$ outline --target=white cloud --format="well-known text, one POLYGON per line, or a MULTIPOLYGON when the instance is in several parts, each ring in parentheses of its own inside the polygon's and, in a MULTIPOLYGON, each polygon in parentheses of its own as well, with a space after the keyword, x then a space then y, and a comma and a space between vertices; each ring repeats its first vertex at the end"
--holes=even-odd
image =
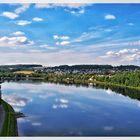
POLYGON ((15 32, 11 34, 13 36, 6 36, 0 37, 0 46, 5 47, 18 46, 33 45, 33 41, 28 40, 28 39, 23 32, 18 31, 16 32, 15 32))
POLYGON ((43 21, 43 19, 38 17, 35 17, 31 20, 38 22, 43 21))
POLYGON ((71 37, 67 36, 61 36, 60 39, 63 40, 67 40, 71 37))
POLYGON ((19 31, 12 33, 12 35, 17 36, 21 36, 25 35, 25 33, 20 31, 19 31))
POLYGON ((79 3, 75 3, 63 4, 59 3, 61 4, 36 4, 35 7, 38 8, 53 8, 62 7, 66 9, 63 9, 67 12, 68 12, 74 15, 78 15, 77 16, 85 13, 85 7, 89 5, 90 5, 92 4, 79 3))
POLYGON ((63 41, 61 42, 56 42, 56 45, 67 45, 71 43, 68 41, 63 41))
POLYGON ((107 89, 109 90, 106 90, 106 93, 110 95, 114 94, 114 93, 111 89, 107 89))
POLYGON ((59 7, 72 8, 79 8, 84 7, 88 5, 90 4, 79 3, 75 3, 63 4, 57 4, 59 3, 55 4, 48 4, 50 3, 46 4, 38 4, 40 3, 34 5, 36 6, 34 7, 39 8, 52 8, 59 7))
POLYGON ((78 9, 65 9, 65 11, 77 16, 78 16, 85 13, 85 9, 81 8, 80 9, 76 10, 78 9))
POLYGON ((17 96, 16 92, 15 94, 8 95, 4 94, 3 97, 4 100, 8 102, 8 103, 14 107, 14 109, 16 109, 18 111, 22 110, 22 108, 26 106, 29 102, 32 102, 32 99, 28 97, 29 98, 21 97, 17 96))
POLYGON ((116 19, 116 16, 111 14, 109 14, 105 16, 105 19, 109 20, 113 20, 116 19))
POLYGON ((67 40, 71 37, 67 36, 62 36, 54 35, 53 38, 57 40, 58 39, 63 40, 67 40))
POLYGON ((62 98, 58 99, 55 99, 55 102, 58 104, 53 104, 52 108, 54 109, 63 108, 61 109, 68 108, 68 103, 70 102, 66 99, 62 98))
POLYGON ((14 11, 15 12, 10 12, 6 11, 1 14, 1 16, 7 17, 7 18, 11 19, 15 19, 19 17, 19 13, 20 14, 24 12, 29 8, 30 4, 22 4, 22 6, 21 6, 14 11))
POLYGON ((61 98, 59 101, 64 104, 66 104, 70 102, 66 99, 61 98))
POLYGON ((60 108, 64 109, 68 108, 68 105, 66 104, 57 104, 59 105, 54 104, 52 107, 53 109, 57 109, 60 108))
POLYGON ((103 56, 101 56, 104 60, 105 58, 110 60, 111 62, 112 59, 120 62, 127 62, 140 61, 140 50, 136 49, 121 49, 123 50, 115 51, 109 51, 103 56))
POLYGON ((68 41, 63 41, 59 43, 61 44, 59 45, 67 45, 71 43, 68 41))
POLYGON ((2 16, 6 17, 10 19, 15 19, 19 17, 19 15, 15 13, 11 12, 4 12, 3 11, 2 16))
POLYGON ((22 4, 22 6, 21 6, 15 10, 15 12, 16 14, 20 14, 26 11, 30 6, 30 4, 22 4))
POLYGON ((65 41, 71 39, 70 38, 69 36, 61 36, 55 35, 52 37, 56 40, 64 40, 64 41, 57 41, 56 44, 57 45, 66 45, 70 44, 70 41, 65 41))
POLYGON ((21 26, 23 26, 33 23, 31 21, 23 20, 18 20, 20 21, 16 21, 16 25, 17 24, 21 26))
POLYGON ((58 35, 54 35, 53 38, 55 39, 59 39, 59 36, 58 35))

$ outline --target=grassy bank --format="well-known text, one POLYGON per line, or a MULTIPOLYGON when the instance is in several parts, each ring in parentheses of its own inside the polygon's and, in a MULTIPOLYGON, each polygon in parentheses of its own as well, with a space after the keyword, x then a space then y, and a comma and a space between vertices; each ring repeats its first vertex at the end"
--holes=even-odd
POLYGON ((3 136, 17 136, 18 135, 17 130, 17 123, 15 115, 15 111, 14 110, 9 104, 2 100, 2 104, 4 108, 5 112, 5 118, 3 127, 0 135, 3 136))

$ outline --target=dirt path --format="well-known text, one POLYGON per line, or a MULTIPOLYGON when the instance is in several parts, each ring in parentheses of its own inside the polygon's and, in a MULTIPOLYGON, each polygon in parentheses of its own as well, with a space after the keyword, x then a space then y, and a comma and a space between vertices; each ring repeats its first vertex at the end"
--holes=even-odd
POLYGON ((5 115, 3 107, 0 105, 0 133, 4 122, 4 117, 5 115))

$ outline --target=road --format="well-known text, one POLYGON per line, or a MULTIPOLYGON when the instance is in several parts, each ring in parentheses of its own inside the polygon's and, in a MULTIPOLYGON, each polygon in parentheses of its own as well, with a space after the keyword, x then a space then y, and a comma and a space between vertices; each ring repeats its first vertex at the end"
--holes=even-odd
POLYGON ((4 117, 5 115, 3 107, 0 105, 0 133, 4 122, 4 117))

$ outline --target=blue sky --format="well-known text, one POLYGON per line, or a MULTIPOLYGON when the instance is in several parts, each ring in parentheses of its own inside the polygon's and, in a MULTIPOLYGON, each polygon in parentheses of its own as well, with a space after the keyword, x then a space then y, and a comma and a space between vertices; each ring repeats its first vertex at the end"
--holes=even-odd
POLYGON ((130 64, 140 65, 140 20, 140 4, 0 4, 0 56, 1 54, 0 64, 15 64, 36 63, 46 65, 55 65, 70 64, 68 65, 77 64, 111 64, 113 65, 130 64))

